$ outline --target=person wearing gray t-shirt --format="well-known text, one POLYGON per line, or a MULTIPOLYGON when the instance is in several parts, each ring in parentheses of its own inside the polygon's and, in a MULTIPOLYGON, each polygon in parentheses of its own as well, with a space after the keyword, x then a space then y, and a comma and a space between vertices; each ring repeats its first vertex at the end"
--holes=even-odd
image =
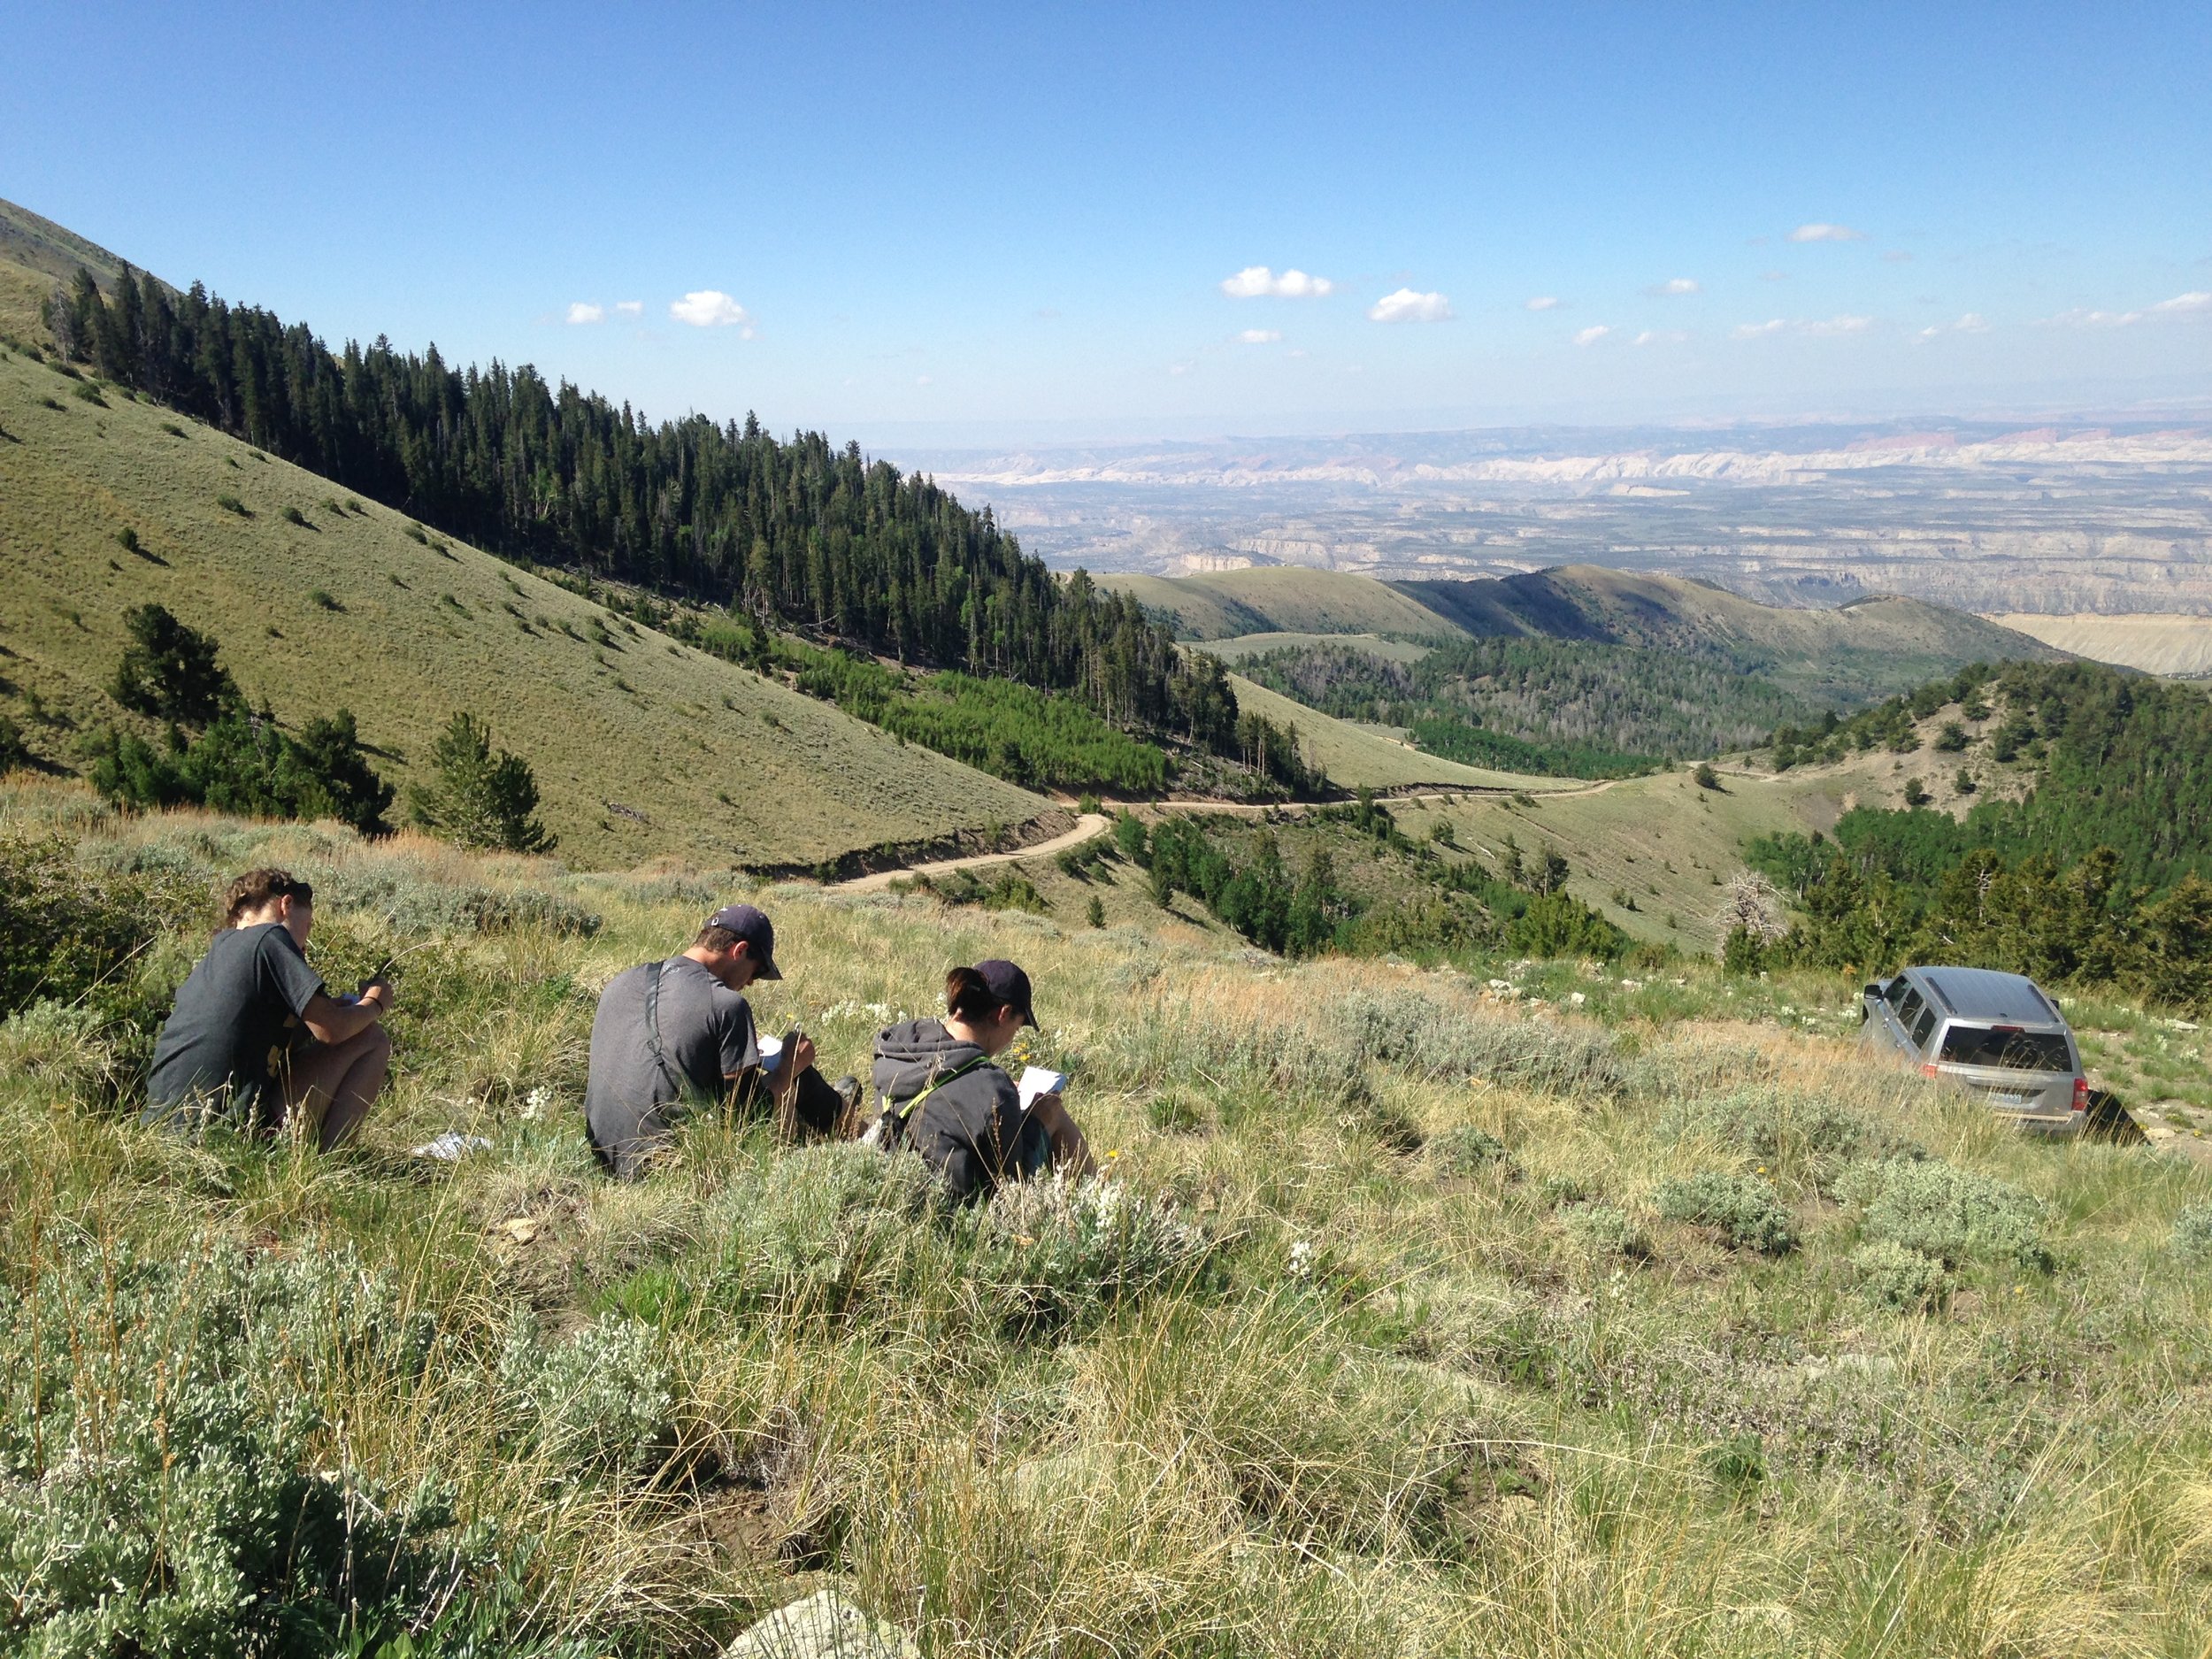
POLYGON ((592 1032, 585 1107, 591 1141, 602 1161, 623 1179, 637 1178, 672 1141, 676 1125, 690 1109, 724 1102, 769 1105, 780 1123, 815 1135, 833 1134, 849 1116, 859 1089, 849 1079, 842 1091, 824 1080, 814 1068, 815 1044, 798 1033, 765 1065, 746 989, 757 981, 779 979, 772 924, 756 906, 732 904, 710 916, 691 945, 679 956, 631 968, 613 979, 602 994, 592 1032))

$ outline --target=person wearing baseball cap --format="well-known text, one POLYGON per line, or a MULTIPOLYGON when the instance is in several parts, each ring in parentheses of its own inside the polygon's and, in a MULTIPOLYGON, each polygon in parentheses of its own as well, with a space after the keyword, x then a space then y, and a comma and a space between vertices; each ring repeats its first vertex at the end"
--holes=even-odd
POLYGON ((772 923, 757 906, 733 903, 708 918, 688 949, 674 957, 634 967, 612 979, 602 995, 593 1027, 585 1105, 590 1138, 603 1163, 624 1179, 635 1179, 671 1141, 676 1123, 692 1109, 726 1102, 740 1107, 766 1103, 787 1131, 810 1138, 833 1135, 858 1101, 856 1080, 833 1087, 814 1069, 815 1044, 795 1030, 765 1059, 745 990, 757 981, 780 979, 772 923))
POLYGON ((1001 1185, 1064 1164, 1079 1175, 1094 1168, 1087 1146, 1056 1090, 1025 1101, 1020 1089, 996 1061, 1024 1026, 1036 1026, 1031 979, 1010 960, 990 960, 951 970, 945 985, 945 1017, 907 1021, 879 1033, 874 1047, 873 1081, 881 1102, 881 1117, 869 1138, 886 1150, 911 1149, 936 1171, 951 1197, 962 1203, 987 1198, 1001 1185))

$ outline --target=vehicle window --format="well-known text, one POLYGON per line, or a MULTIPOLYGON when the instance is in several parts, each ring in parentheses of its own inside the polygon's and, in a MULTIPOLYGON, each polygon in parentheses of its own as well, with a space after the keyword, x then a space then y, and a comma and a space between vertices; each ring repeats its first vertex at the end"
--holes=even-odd
POLYGON ((1912 1031, 1912 1039, 1916 1047, 1924 1046, 1932 1033, 1938 1020, 1936 1010, 1932 1007, 1925 1007, 1923 1010, 1912 1031))
POLYGON ((2066 1036, 2062 1033, 2029 1033, 2014 1026, 1954 1025, 1944 1035, 1940 1060, 1954 1064, 2047 1072, 2068 1072, 2073 1071, 2073 1062, 2066 1036))
POLYGON ((1887 1002, 1893 1007, 1900 1004, 1911 990, 1909 982, 1901 976, 1891 980, 1886 987, 1883 995, 1887 1002))
POLYGON ((1909 987, 1904 997, 1897 1003, 1895 1012, 1900 1022, 1908 1031, 1911 1030, 1923 1011, 1924 1004, 1918 992, 1909 987))

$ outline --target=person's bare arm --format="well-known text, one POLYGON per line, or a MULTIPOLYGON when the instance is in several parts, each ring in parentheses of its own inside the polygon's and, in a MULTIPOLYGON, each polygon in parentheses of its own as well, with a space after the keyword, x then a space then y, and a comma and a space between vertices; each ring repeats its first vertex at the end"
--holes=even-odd
POLYGON ((344 1002, 320 990, 311 999, 301 1018, 311 1034, 319 1041, 332 1047, 349 1041, 381 1018, 390 1005, 391 986, 380 978, 366 986, 357 1000, 344 1002))
POLYGON ((1052 1147, 1055 1164, 1067 1168, 1071 1174, 1079 1178, 1096 1172, 1097 1165, 1081 1130, 1066 1110, 1062 1096, 1056 1092, 1039 1096, 1033 1104, 1032 1112, 1047 1133, 1052 1147))

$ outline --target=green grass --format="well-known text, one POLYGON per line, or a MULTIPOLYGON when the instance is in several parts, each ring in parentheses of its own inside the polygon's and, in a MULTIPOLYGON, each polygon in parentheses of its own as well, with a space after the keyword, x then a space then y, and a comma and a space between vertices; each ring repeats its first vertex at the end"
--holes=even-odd
POLYGON ((535 768, 546 820, 565 858, 584 866, 623 865, 657 853, 757 865, 810 863, 877 843, 924 841, 1027 820, 1049 803, 612 615, 599 605, 460 543, 411 534, 407 519, 374 504, 341 514, 323 509, 330 484, 193 423, 180 442, 163 411, 119 399, 98 410, 65 396, 70 381, 12 353, 0 368, 0 707, 22 721, 34 750, 50 764, 74 765, 82 733, 122 717, 104 692, 123 645, 122 613, 152 601, 217 637, 241 688, 294 725, 349 705, 391 781, 415 781, 435 735, 456 709, 471 709, 535 768), (128 527, 151 558, 115 560, 118 533, 128 527), (35 693, 46 715, 25 719, 19 700, 35 693), (315 525, 315 534, 285 520, 288 509, 315 525))
MULTIPOLYGON (((910 1177, 870 1154, 783 1150, 754 1126, 698 1124, 669 1172, 619 1187, 592 1169, 577 1120, 593 995, 618 970, 677 944, 724 887, 680 869, 580 878, 533 860, 472 861, 410 838, 371 848, 324 828, 108 818, 68 787, 0 788, 0 833, 65 833, 90 868, 201 881, 276 859, 319 881, 318 960, 336 980, 403 947, 395 1091, 349 1154, 175 1143, 103 1101, 106 1041, 58 1010, 0 1025, 0 1288, 41 1311, 0 1323, 12 1472, 0 1507, 27 1547, 54 1542, 57 1505, 84 1502, 77 1550, 176 1547, 193 1517, 224 1517, 222 1488, 184 1479, 205 1448, 238 1445, 237 1479, 319 1515, 342 1493, 357 1537, 413 1517, 413 1567, 372 1597, 334 1533, 279 1560, 338 1586, 296 1605, 374 1643, 446 1594, 415 1652, 703 1653, 827 1575, 936 1653, 1463 1655, 2198 1655, 2212 1629, 2212 1280, 2189 1247, 2212 1176, 2139 1148, 2020 1140, 1914 1074, 1863 1064, 1834 1016, 1849 987, 1803 975, 1734 983, 1696 964, 1655 985, 1557 964, 1428 974, 1383 963, 1274 963, 1178 923, 1140 926, 1110 865, 1091 883, 1047 872, 1045 917, 790 888, 767 891, 787 978, 758 999, 765 1024, 805 1023, 831 1071, 857 1068, 876 1025, 926 1007, 947 964, 1010 954, 1039 986, 1033 1058, 1057 1065, 1122 1197, 1048 1192, 964 1219, 918 1212, 910 1177), (113 1491, 32 1429, 97 1421, 113 1491), (446 1129, 493 1143, 456 1166, 407 1156, 446 1129), (154 1359, 226 1360, 236 1404, 216 1411, 199 1373, 154 1359), (1952 1225, 1959 1194, 1994 1205, 2001 1227, 1952 1225), (453 1494, 452 1526, 408 1497, 427 1481, 453 1494), (24 1401, 33 1342, 50 1385, 35 1417, 24 1401), (1087 927, 1076 901, 1103 890, 1111 925, 1087 927)), ((158 941, 136 971, 173 980, 204 938, 191 926, 158 941)), ((30 1554, 10 1594, 50 1591, 60 1556, 30 1554)), ((133 1570, 114 1607, 166 1579, 133 1570)))
POLYGON ((1173 619, 1179 638, 1210 641, 1258 633, 1413 634, 1442 638, 1457 636, 1463 630, 1432 611, 1371 578, 1344 572, 1286 566, 1245 569, 1177 578, 1110 573, 1098 579, 1102 586, 1131 594, 1149 610, 1173 619))
POLYGON ((1230 678, 1240 708, 1259 714, 1279 726, 1296 726, 1303 755, 1343 788, 1393 789, 1420 787, 1542 790, 1561 787, 1562 780, 1472 767, 1422 752, 1374 730, 1334 718, 1233 674, 1230 678))
POLYGON ((1432 647, 1422 642, 1363 633, 1344 634, 1267 632, 1199 641, 1202 648, 1232 664, 1256 654, 1276 649, 1334 645, 1354 649, 1385 661, 1409 664, 1420 660, 1432 647))

